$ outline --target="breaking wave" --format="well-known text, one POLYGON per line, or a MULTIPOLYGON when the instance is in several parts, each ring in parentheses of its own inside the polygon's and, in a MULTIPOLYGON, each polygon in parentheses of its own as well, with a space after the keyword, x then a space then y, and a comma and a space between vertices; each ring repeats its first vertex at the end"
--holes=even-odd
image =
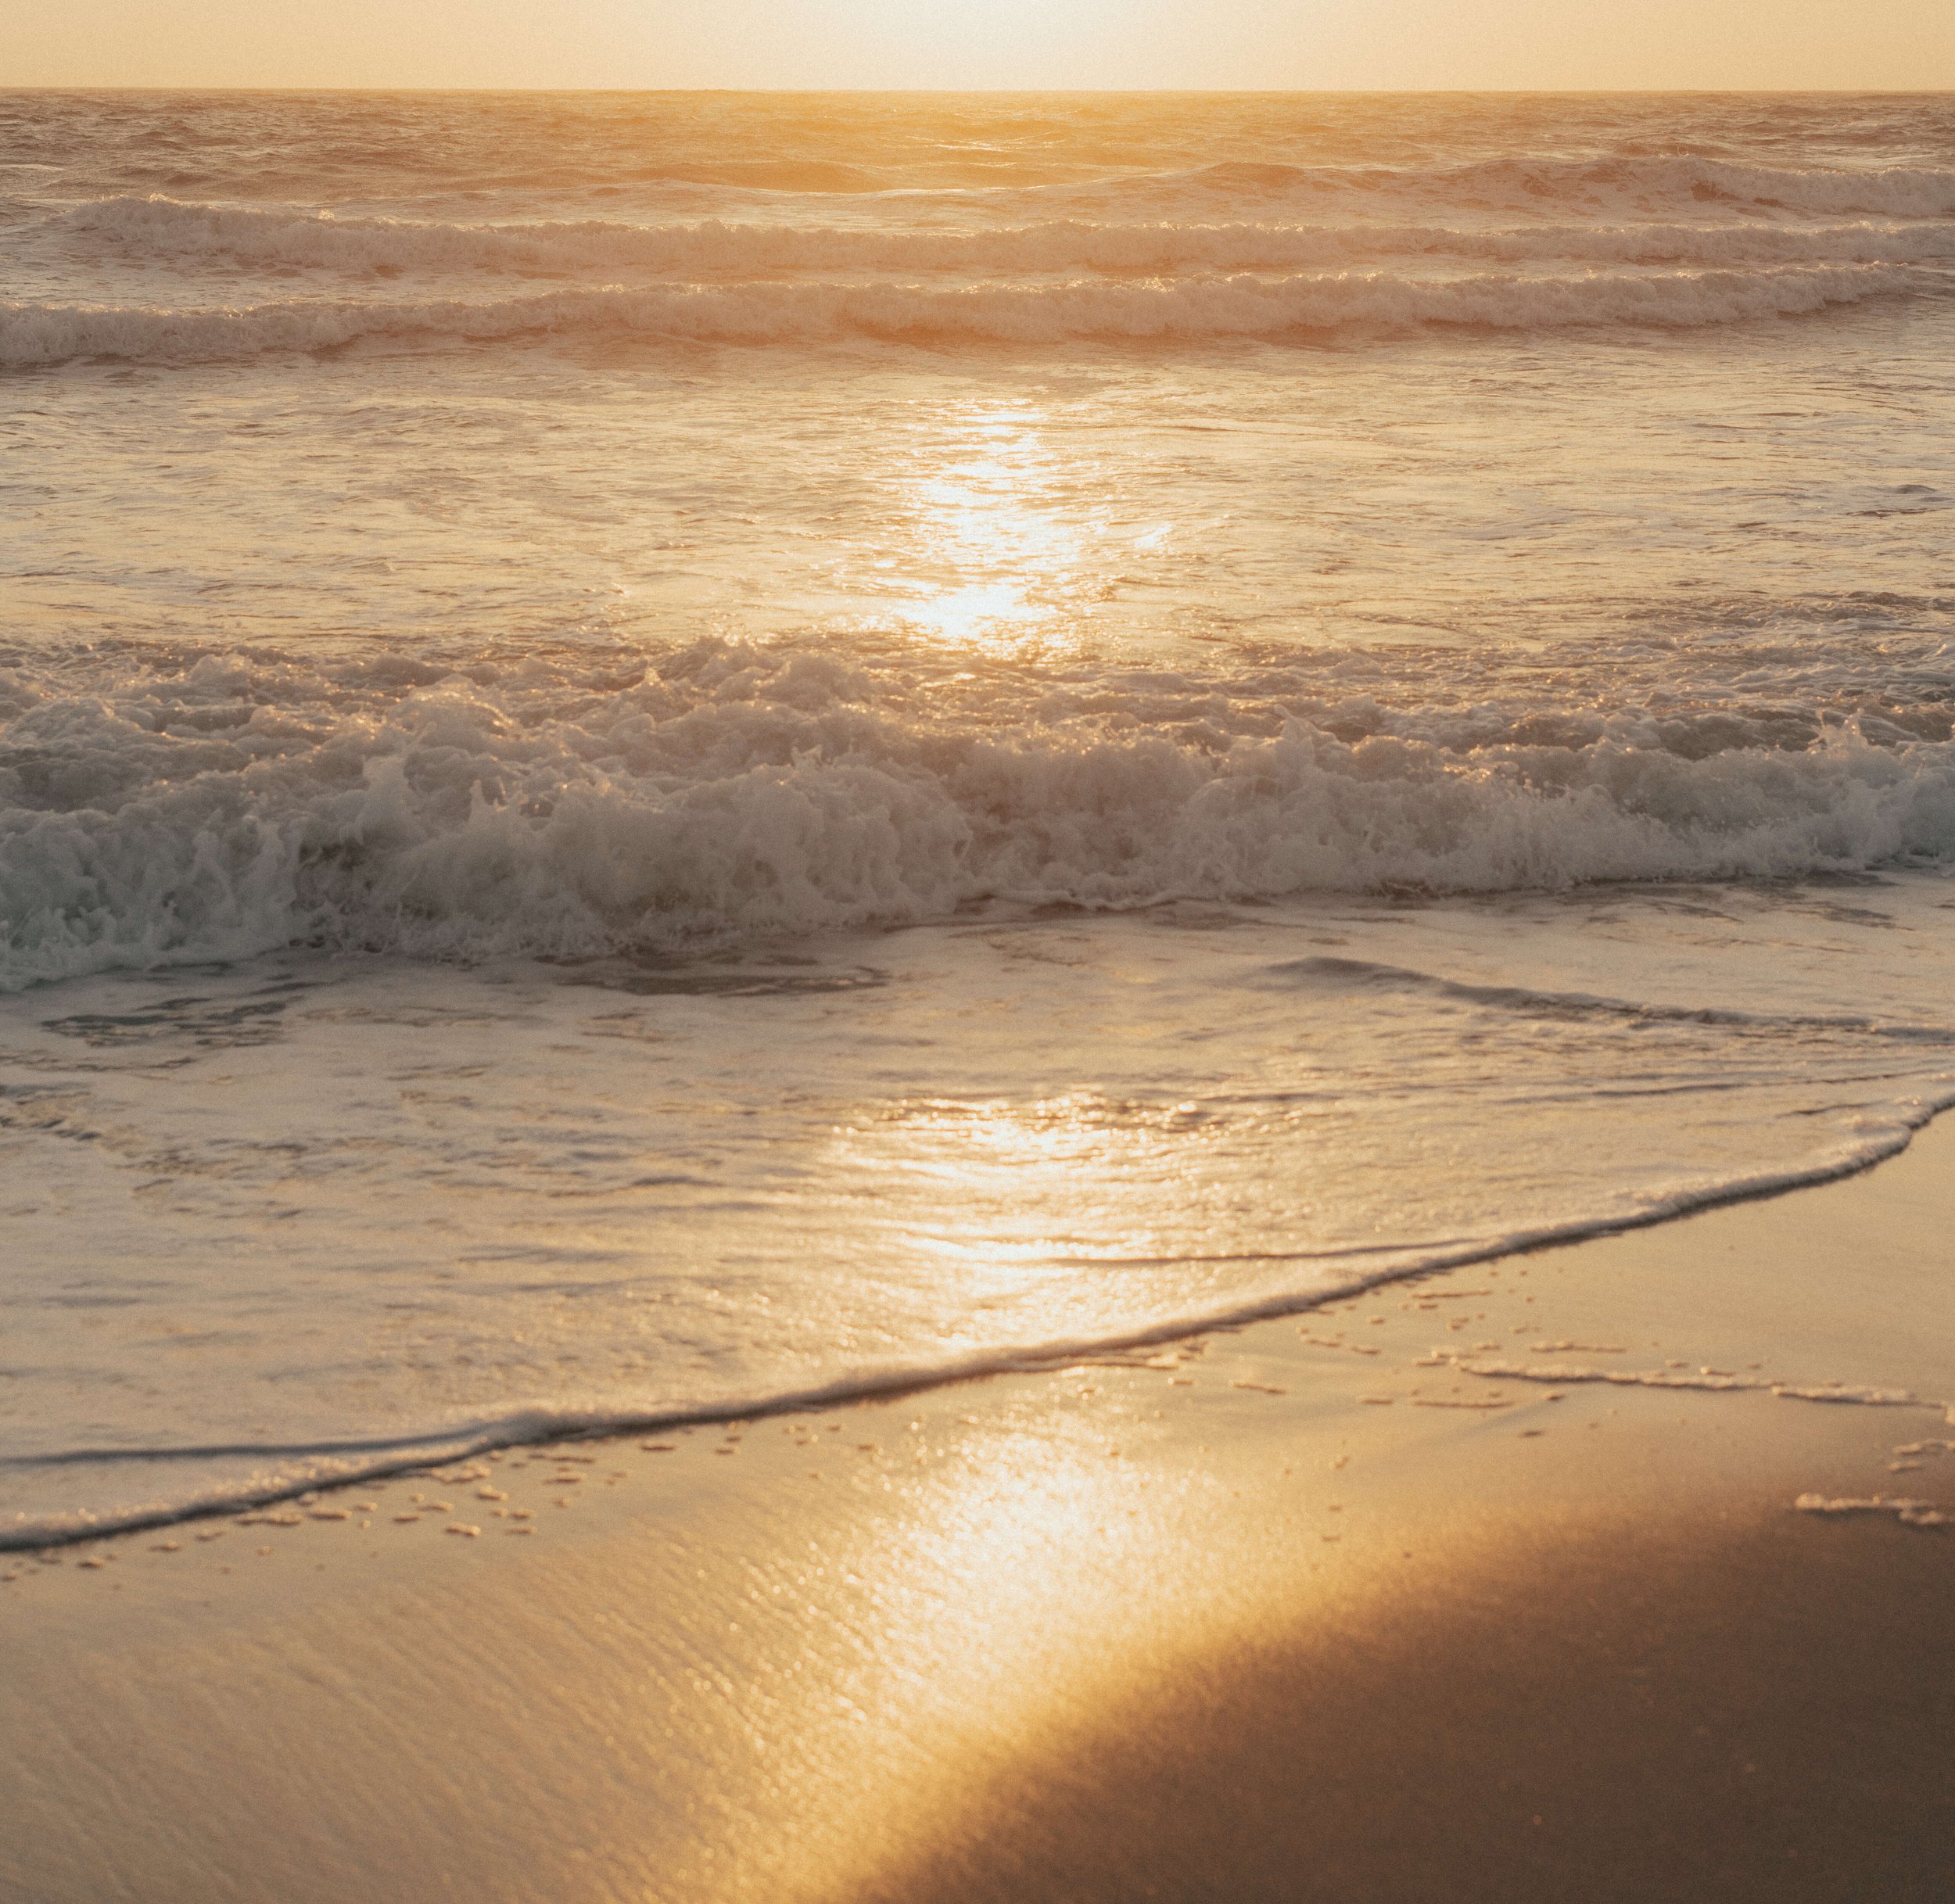
POLYGON ((106 969, 253 954, 296 942, 435 956, 590 954, 698 940, 938 918, 981 901, 1129 908, 1182 896, 1243 900, 1311 891, 1544 889, 1591 881, 1797 875, 1955 855, 1955 741, 1878 744, 1835 728, 1798 750, 1721 715, 1714 748, 1629 714, 1555 744, 1527 738, 1528 723, 1466 741, 1417 715, 1358 735, 1328 709, 1228 726, 1175 715, 1171 694, 1107 686, 1099 719, 938 709, 829 656, 706 645, 622 686, 573 682, 529 697, 457 675, 413 687, 208 658, 175 680, 144 675, 109 693, 24 693, 0 738, 0 984, 10 988, 106 969))

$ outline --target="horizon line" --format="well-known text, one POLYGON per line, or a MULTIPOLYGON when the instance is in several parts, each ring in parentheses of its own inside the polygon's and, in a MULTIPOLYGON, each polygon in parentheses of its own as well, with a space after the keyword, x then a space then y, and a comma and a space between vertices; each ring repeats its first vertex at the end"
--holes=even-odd
POLYGON ((1079 96, 1152 98, 1417 97, 1661 98, 1776 97, 1923 99, 1955 98, 1955 84, 1908 88, 1874 86, 1811 87, 1726 86, 1199 87, 713 86, 425 85, 325 84, 203 84, 188 82, 0 82, 0 96, 30 93, 297 95, 382 94, 404 96, 680 96, 1050 98, 1079 96))

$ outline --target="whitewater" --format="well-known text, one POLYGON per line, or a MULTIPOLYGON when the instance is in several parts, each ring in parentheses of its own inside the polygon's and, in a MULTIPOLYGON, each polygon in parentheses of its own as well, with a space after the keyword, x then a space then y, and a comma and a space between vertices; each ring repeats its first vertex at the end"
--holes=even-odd
POLYGON ((1941 99, 752 98, 0 94, 0 1545, 161 1522, 572 1427, 717 1417, 1154 1340, 1408 1274, 1865 1166, 1955 1099, 1955 110, 1941 99))

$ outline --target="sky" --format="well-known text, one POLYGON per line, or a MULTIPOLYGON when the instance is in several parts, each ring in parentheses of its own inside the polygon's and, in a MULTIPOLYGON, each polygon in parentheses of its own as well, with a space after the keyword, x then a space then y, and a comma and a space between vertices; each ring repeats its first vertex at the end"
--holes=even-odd
POLYGON ((1955 0, 0 0, 0 85, 99 85, 669 88, 1955 88, 1955 0))

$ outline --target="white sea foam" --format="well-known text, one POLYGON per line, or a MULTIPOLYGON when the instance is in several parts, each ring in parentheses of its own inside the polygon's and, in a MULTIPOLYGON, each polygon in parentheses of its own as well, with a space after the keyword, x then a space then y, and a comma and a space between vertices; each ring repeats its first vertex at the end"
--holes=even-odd
MULTIPOLYGON (((619 690, 579 692, 571 710, 459 677, 402 694, 284 667, 262 674, 210 660, 182 679, 131 678, 114 700, 51 692, 0 728, 0 984, 13 986, 120 966, 249 953, 300 940, 436 956, 574 952, 941 916, 982 898, 1125 908, 1186 895, 1227 899, 1398 887, 1455 892, 1555 888, 1597 880, 1790 876, 1955 854, 1955 743, 1880 746, 1837 733, 1799 753, 1737 745, 1700 757, 1669 751, 1630 722, 1582 745, 1445 744, 1411 730, 1351 741, 1293 716, 1274 737, 1216 736, 1121 732, 1118 722, 963 717, 813 654, 706 650, 619 690)), ((1125 705, 1144 716, 1159 701, 1137 683, 1125 705)))
POLYGON ((1924 1400, 1906 1390, 1845 1383, 1794 1383, 1708 1368, 1624 1369, 1577 1364, 1518 1363, 1481 1357, 1447 1357, 1461 1372, 1487 1379, 1524 1381, 1555 1387, 1590 1383, 1630 1387, 1713 1393, 1760 1393, 1785 1399, 1846 1405, 1913 1408, 1944 1414, 1949 1404, 1924 1400))
POLYGON ((1923 1529, 1942 1528, 1954 1519, 1928 1501, 1885 1496, 1830 1497, 1815 1491, 1799 1495, 1792 1504, 1797 1511, 1826 1517, 1838 1517, 1864 1515, 1892 1515, 1902 1524, 1923 1529))

